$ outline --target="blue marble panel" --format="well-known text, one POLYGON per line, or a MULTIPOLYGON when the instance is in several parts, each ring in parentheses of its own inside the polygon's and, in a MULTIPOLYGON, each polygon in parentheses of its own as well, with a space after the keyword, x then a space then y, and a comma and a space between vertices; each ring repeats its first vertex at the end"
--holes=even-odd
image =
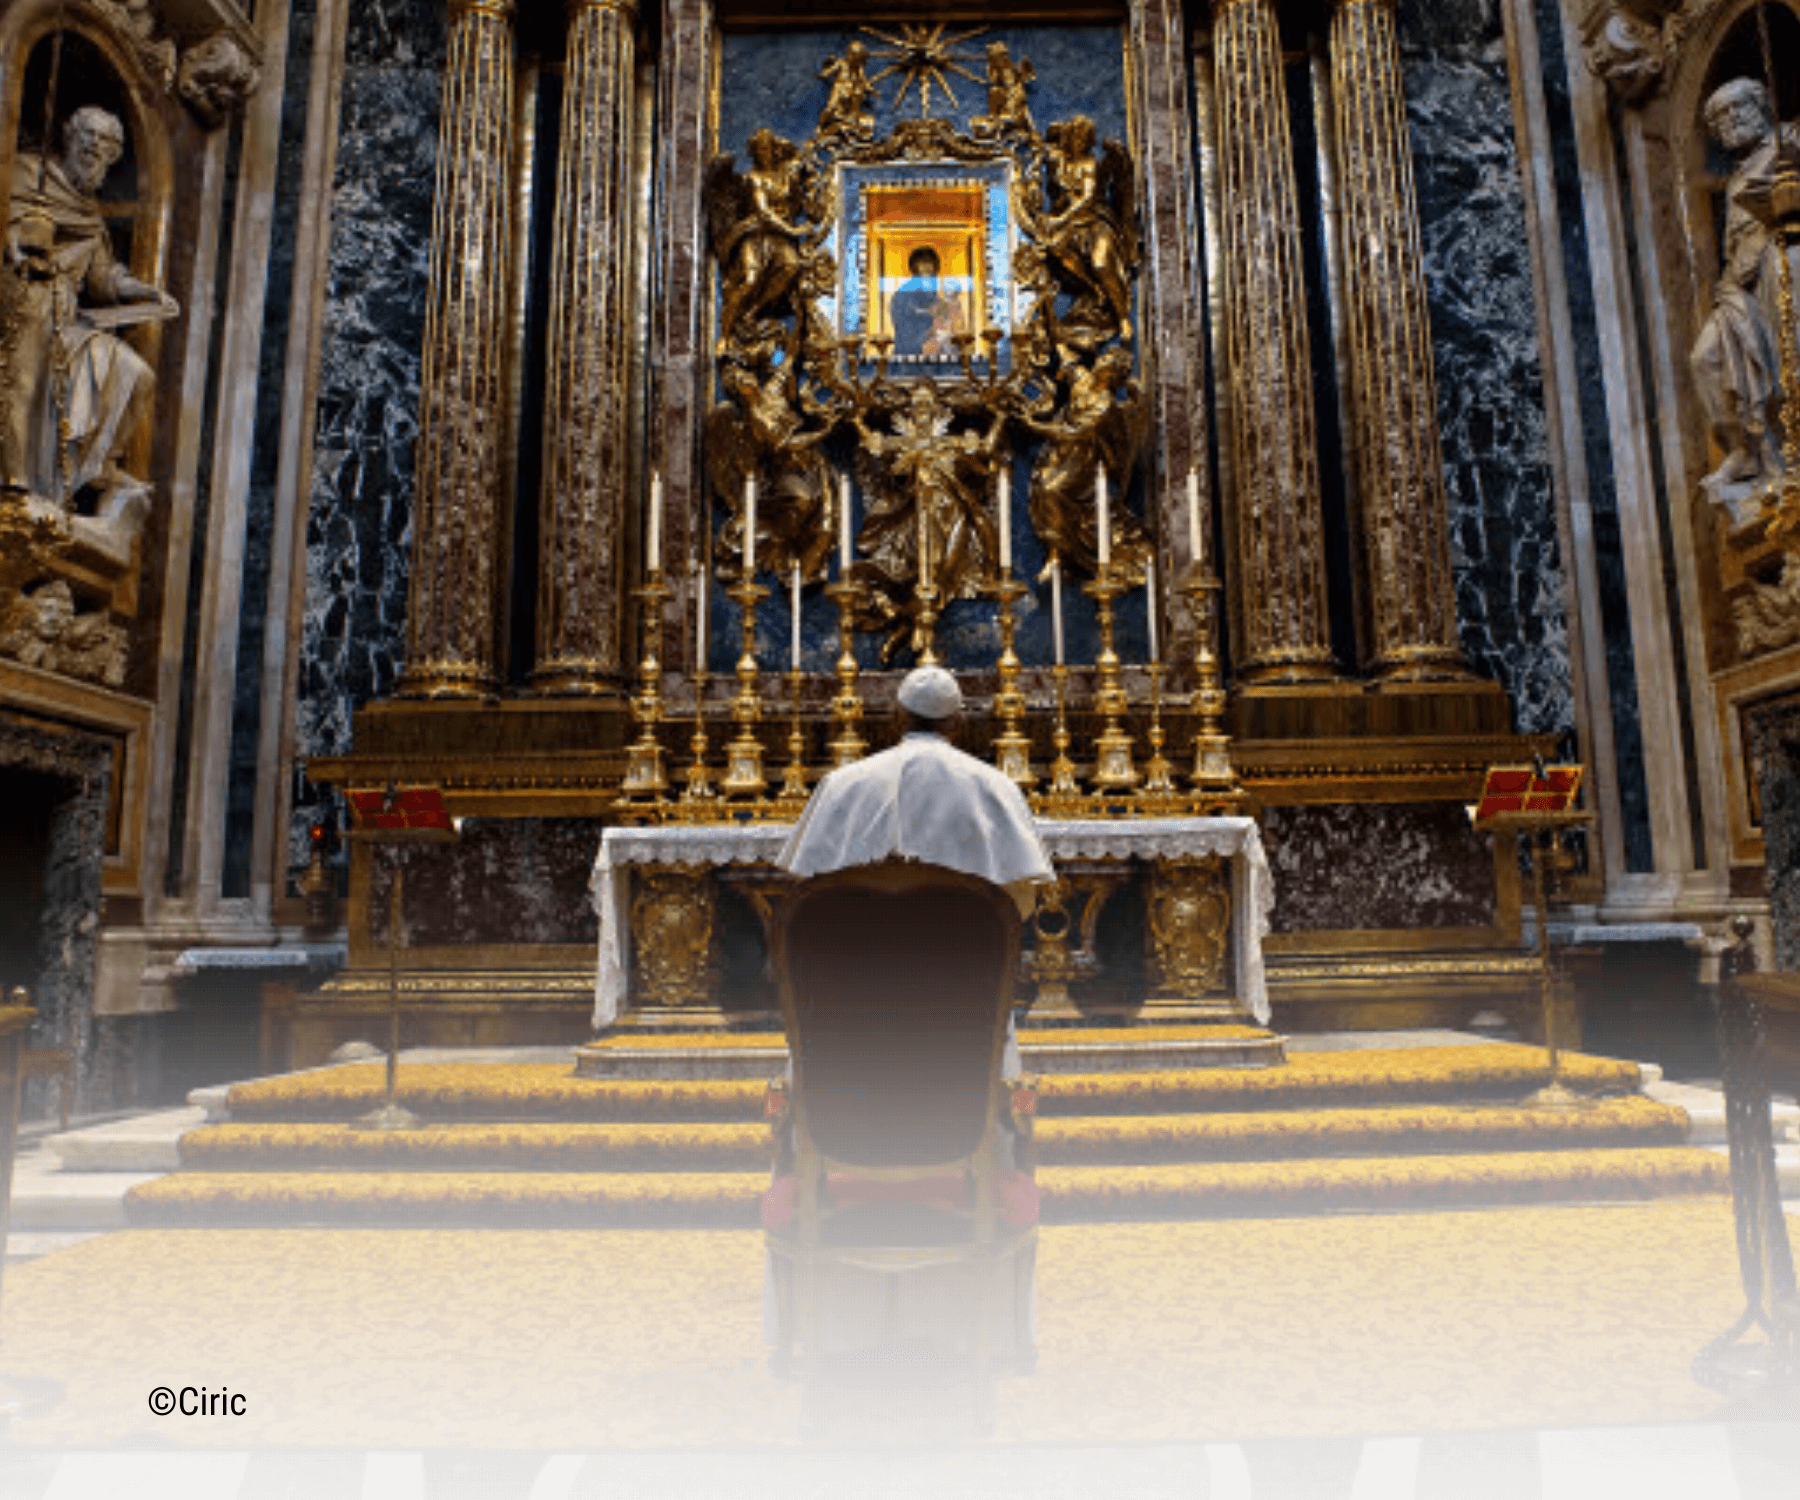
POLYGON ((443 8, 432 0, 371 0, 352 8, 347 43, 316 431, 315 470, 306 540, 308 575, 299 712, 300 751, 312 755, 343 753, 350 747, 352 713, 359 705, 392 691, 402 664, 410 508, 444 42, 443 8))
POLYGON ((1476 669, 1503 682, 1512 698, 1521 731, 1566 732, 1575 723, 1568 636, 1534 298, 1508 83, 1502 60, 1473 50, 1410 56, 1406 64, 1407 101, 1417 179, 1446 471, 1456 593, 1463 645, 1476 669))

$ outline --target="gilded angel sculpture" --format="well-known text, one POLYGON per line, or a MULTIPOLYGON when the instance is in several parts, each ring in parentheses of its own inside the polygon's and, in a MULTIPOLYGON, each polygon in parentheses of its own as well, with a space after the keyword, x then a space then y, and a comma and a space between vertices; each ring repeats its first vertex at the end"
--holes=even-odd
MULTIPOLYGON (((1023 426, 1047 440, 1034 471, 1028 507, 1033 526, 1047 551, 1060 557, 1064 570, 1093 575, 1098 563, 1096 481, 1103 464, 1114 495, 1122 497, 1130 483, 1142 445, 1148 412, 1142 393, 1130 377, 1133 356, 1123 346, 1113 346, 1090 366, 1075 366, 1060 416, 1046 419, 1027 413, 1019 418, 1023 426)), ((1119 502, 1110 507, 1112 531, 1111 557, 1129 583, 1139 580, 1151 547, 1140 522, 1119 502)))
POLYGON ((794 314, 793 295, 805 276, 808 258, 825 232, 804 222, 813 206, 807 169, 798 147, 765 127, 749 139, 750 170, 740 173, 730 152, 714 158, 708 167, 703 193, 713 250, 721 270, 722 293, 718 335, 718 354, 754 354, 772 346, 781 339, 783 318, 794 314))
POLYGON ((1131 340, 1132 283, 1139 256, 1130 158, 1119 142, 1108 140, 1096 150, 1096 128, 1091 118, 1076 116, 1046 129, 1048 174, 1047 214, 1034 228, 1044 261, 1074 302, 1059 319, 1061 338, 1090 354, 1114 339, 1131 340))
POLYGON ((862 41, 851 41, 843 57, 829 59, 819 75, 830 87, 828 99, 819 119, 818 134, 822 137, 841 135, 862 140, 872 137, 875 129, 873 106, 876 90, 866 71, 870 55, 868 47, 862 41))
POLYGON ((987 75, 988 113, 971 122, 976 135, 996 135, 1014 127, 1031 132, 1035 127, 1030 113, 1028 89, 1036 80, 1034 65, 1027 59, 1013 60, 1005 42, 995 41, 987 48, 987 75))

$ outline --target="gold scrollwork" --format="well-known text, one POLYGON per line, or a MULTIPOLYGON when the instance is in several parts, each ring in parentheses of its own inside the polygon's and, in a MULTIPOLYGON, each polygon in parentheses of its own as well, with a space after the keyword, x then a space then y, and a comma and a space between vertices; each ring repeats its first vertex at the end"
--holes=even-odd
POLYGON ((1148 921, 1160 999, 1189 999, 1220 991, 1224 985, 1224 967, 1232 911, 1227 862, 1222 856, 1199 859, 1160 859, 1153 868, 1148 901, 1148 921))
POLYGON ((638 992, 649 1007, 673 1007, 705 1005, 712 992, 714 901, 706 875, 693 871, 656 871, 640 875, 631 909, 632 936, 639 976, 638 992))

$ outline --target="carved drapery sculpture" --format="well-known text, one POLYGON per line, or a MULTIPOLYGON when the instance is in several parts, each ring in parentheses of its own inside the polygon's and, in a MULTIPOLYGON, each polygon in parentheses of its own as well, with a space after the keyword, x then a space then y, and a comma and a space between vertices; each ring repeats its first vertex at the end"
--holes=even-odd
POLYGON ((1328 634, 1320 485, 1303 283, 1299 212, 1293 169, 1276 10, 1272 0, 1224 0, 1217 11, 1214 38, 1226 274, 1225 309, 1235 501, 1233 510, 1239 666, 1247 683, 1335 676, 1328 634))
POLYGON ((399 693, 413 697, 468 697, 486 695, 495 686, 495 595, 503 420, 502 339, 505 304, 513 118, 514 0, 451 0, 436 190, 413 516, 413 551, 407 625, 407 665, 399 693))
POLYGON ((636 0, 574 0, 570 10, 551 289, 544 429, 546 461, 541 504, 537 663, 533 684, 541 693, 590 694, 614 689, 621 669, 620 623, 621 537, 631 476, 629 458, 630 248, 636 0))
POLYGON ((1458 637, 1429 323, 1393 0, 1338 0, 1330 31, 1334 102, 1342 177, 1343 244, 1363 535, 1369 594, 1370 665, 1385 678, 1411 679, 1461 675, 1465 670, 1458 637))
MULTIPOLYGON (((1800 132, 1787 125, 1778 130, 1766 89, 1759 81, 1740 78, 1713 92, 1705 106, 1706 126, 1735 161, 1727 187, 1721 274, 1714 289, 1713 306, 1691 353, 1691 370, 1723 459, 1702 482, 1703 492, 1740 527, 1760 515, 1762 496, 1784 470, 1777 423, 1781 389, 1780 243, 1767 221, 1780 139, 1800 151, 1800 132)), ((1795 284, 1800 286, 1800 250, 1789 251, 1795 284)))

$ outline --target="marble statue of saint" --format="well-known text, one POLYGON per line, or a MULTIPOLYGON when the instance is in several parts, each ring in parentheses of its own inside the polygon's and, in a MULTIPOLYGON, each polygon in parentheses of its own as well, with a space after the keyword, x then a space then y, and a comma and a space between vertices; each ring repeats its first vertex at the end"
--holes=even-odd
POLYGON ((180 307, 167 293, 132 276, 116 258, 97 193, 124 150, 124 129, 113 114, 92 105, 77 110, 65 124, 59 158, 19 152, 14 168, 6 250, 16 300, 8 359, 11 378, 0 397, 4 410, 5 485, 71 506, 84 491, 95 492, 100 520, 135 530, 150 502, 147 482, 123 469, 123 450, 148 410, 156 379, 148 363, 112 329, 176 317, 180 307))
MULTIPOLYGON (((1774 414, 1780 399, 1779 237, 1769 227, 1770 196, 1781 142, 1800 150, 1800 132, 1789 126, 1778 129, 1765 87, 1755 80, 1740 78, 1717 89, 1705 103, 1705 120, 1716 141, 1735 159, 1726 194, 1722 273, 1714 291, 1714 304, 1690 355, 1692 375, 1724 458, 1702 484, 1709 499, 1729 511, 1734 526, 1746 524, 1760 513, 1762 494, 1783 469, 1774 414)), ((1791 253, 1796 286, 1800 286, 1800 254, 1791 253)))

